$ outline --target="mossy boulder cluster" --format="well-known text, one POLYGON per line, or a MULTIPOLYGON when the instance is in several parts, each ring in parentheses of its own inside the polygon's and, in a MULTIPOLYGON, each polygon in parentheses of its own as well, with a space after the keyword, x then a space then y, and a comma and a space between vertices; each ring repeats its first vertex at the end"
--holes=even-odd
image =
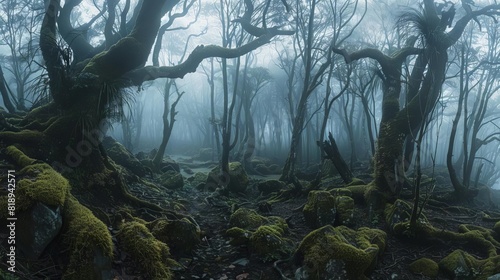
POLYGON ((147 170, 141 162, 130 152, 121 144, 110 137, 105 137, 103 141, 103 146, 105 147, 109 157, 118 164, 125 167, 134 174, 140 177, 145 176, 147 172, 147 170))
POLYGON ((206 185, 207 188, 211 189, 210 186, 218 186, 227 188, 228 191, 236 193, 241 193, 245 192, 249 182, 248 176, 245 170, 240 162, 230 162, 229 165, 229 174, 220 174, 220 169, 217 167, 213 168, 209 173, 207 178, 206 185))
POLYGON ((315 280, 318 279, 367 279, 377 262, 378 258, 385 250, 386 242, 386 233, 380 229, 361 228, 354 230, 344 226, 335 227, 328 225, 311 232, 303 239, 294 254, 296 265, 300 266, 299 270, 301 275, 307 275, 307 279, 315 280))
MULTIPOLYGON (((112 244, 111 236, 105 224, 94 216, 91 211, 79 203, 70 193, 70 184, 64 177, 47 164, 43 163, 36 163, 14 146, 10 146, 5 150, 7 154, 17 166, 23 167, 16 175, 18 180, 16 190, 16 213, 18 220, 20 238, 26 241, 21 248, 26 257, 36 259, 57 236, 62 236, 62 244, 67 247, 67 262, 63 279, 107 279, 111 277, 112 244), (37 218, 37 223, 29 222, 32 218, 37 218), (39 217, 41 209, 47 214, 39 217)), ((7 197, 1 196, 0 201, 2 218, 7 217, 7 197)))
POLYGON ((347 196, 335 196, 327 191, 311 191, 308 196, 308 200, 303 209, 303 214, 307 225, 312 228, 316 228, 328 225, 351 225, 354 221, 354 200, 347 196))
POLYGON ((288 227, 286 221, 280 217, 271 216, 269 217, 263 217, 253 210, 244 208, 240 208, 231 215, 229 224, 230 228, 225 232, 231 239, 231 244, 236 246, 240 245, 244 245, 248 246, 249 252, 264 261, 273 261, 288 256, 292 251, 292 242, 284 236, 288 233, 288 227))
POLYGON ((169 268, 168 264, 174 262, 169 258, 170 254, 169 246, 155 238, 146 225, 137 221, 125 222, 121 227, 118 236, 118 240, 128 254, 138 263, 141 268, 144 275, 152 279, 172 279, 172 274, 169 268))

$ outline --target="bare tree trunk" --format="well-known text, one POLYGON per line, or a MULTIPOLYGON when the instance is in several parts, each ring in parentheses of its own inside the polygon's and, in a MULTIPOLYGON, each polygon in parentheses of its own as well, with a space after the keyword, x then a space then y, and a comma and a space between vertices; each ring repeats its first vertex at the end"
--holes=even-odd
POLYGON ((330 132, 328 136, 328 141, 325 141, 322 143, 318 141, 317 144, 326 155, 326 158, 330 159, 339 173, 345 184, 347 184, 351 182, 353 178, 353 174, 341 155, 333 135, 330 132))
POLYGON ((1 65, 0 68, 0 92, 2 96, 2 100, 3 100, 5 106, 9 113, 14 113, 16 110, 10 99, 9 95, 10 95, 8 90, 6 86, 6 83, 2 69, 1 65))

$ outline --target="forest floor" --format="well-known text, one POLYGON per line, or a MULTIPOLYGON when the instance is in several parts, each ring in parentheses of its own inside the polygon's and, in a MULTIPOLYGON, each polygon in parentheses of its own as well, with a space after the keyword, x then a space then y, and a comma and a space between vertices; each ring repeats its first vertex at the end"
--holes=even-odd
MULTIPOLYGON (((183 267, 175 271, 175 279, 209 279, 220 280, 233 279, 240 280, 247 279, 278 280, 283 278, 271 262, 263 262, 250 254, 245 246, 236 247, 229 244, 230 240, 225 233, 229 226, 229 218, 233 210, 239 206, 255 210, 264 216, 279 216, 288 220, 289 228, 289 237, 296 247, 312 229, 306 226, 301 208, 306 203, 307 197, 301 197, 272 204, 270 211, 259 211, 259 204, 267 199, 260 195, 255 185, 261 180, 276 179, 277 175, 268 176, 250 176, 251 180, 246 195, 231 195, 218 201, 206 200, 213 193, 199 190, 187 183, 183 189, 165 192, 162 197, 151 198, 156 194, 150 194, 139 186, 130 188, 136 196, 146 198, 170 208, 167 202, 181 204, 181 211, 194 217, 201 229, 202 242, 190 255, 173 256, 183 267)), ((387 247, 369 279, 429 279, 421 275, 412 274, 409 270, 409 264, 422 257, 427 257, 437 262, 456 249, 462 249, 479 259, 487 257, 466 245, 439 241, 432 243, 419 244, 408 240, 401 240, 388 233, 387 247)), ((460 224, 471 224, 493 229, 494 222, 483 221, 482 216, 487 207, 476 203, 460 208, 453 205, 437 206, 430 204, 424 209, 424 214, 435 227, 455 231, 460 224)), ((365 227, 378 228, 388 232, 384 218, 370 217, 367 207, 362 205, 356 205, 355 213, 356 223, 353 228, 365 227)), ((142 279, 134 268, 135 265, 126 259, 115 266, 116 279, 142 279)), ((211 169, 208 163, 194 165, 192 161, 186 162, 178 158, 184 176, 189 176, 194 172, 207 172, 211 169)), ((283 261, 278 266, 286 277, 295 280, 294 273, 298 267, 291 261, 283 261)), ((435 191, 451 191, 449 185, 436 186, 435 191)), ((342 188, 342 181, 338 178, 333 178, 335 184, 342 188)), ((370 179, 368 174, 356 174, 361 178, 370 179)), ((436 279, 448 279, 443 274, 436 279)))

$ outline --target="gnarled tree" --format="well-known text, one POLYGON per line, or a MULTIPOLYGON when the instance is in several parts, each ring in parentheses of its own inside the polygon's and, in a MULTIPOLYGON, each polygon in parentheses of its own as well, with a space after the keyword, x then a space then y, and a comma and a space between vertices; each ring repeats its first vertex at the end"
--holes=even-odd
MULTIPOLYGON (((469 12, 455 23, 451 30, 447 31, 450 22, 440 17, 433 0, 425 0, 421 11, 412 11, 402 16, 402 21, 412 24, 417 30, 423 44, 421 49, 413 47, 415 40, 409 40, 409 45, 387 56, 377 49, 366 48, 349 54, 345 50, 335 49, 335 52, 343 55, 347 63, 364 58, 371 58, 379 63, 383 84, 382 116, 374 163, 375 167, 373 186, 370 190, 369 195, 375 206, 382 206, 385 201, 393 199, 401 186, 406 162, 403 156, 403 145, 406 137, 421 126, 422 122, 433 109, 440 95, 442 85, 444 81, 446 68, 448 61, 447 50, 458 41, 468 23, 479 16, 484 15, 492 17, 500 13, 500 5, 489 5, 476 11, 469 12), (402 85, 401 76, 403 62, 411 55, 417 55, 409 80, 406 105, 401 109, 399 100, 401 93, 402 85)), ((466 193, 459 193, 460 196, 466 196, 466 193)))
POLYGON ((125 190, 114 165, 108 161, 100 140, 106 129, 104 124, 107 119, 114 116, 126 93, 122 89, 132 86, 141 86, 144 82, 162 78, 180 78, 195 71, 202 60, 210 57, 233 58, 246 54, 266 44, 277 35, 291 33, 274 27, 265 29, 258 37, 236 48, 227 48, 214 45, 200 45, 189 54, 184 61, 174 66, 145 65, 147 61, 161 26, 161 19, 176 7, 180 0, 168 1, 139 1, 135 8, 130 7, 130 1, 126 1, 119 16, 114 13, 119 10, 113 3, 118 1, 108 1, 106 6, 98 15, 82 26, 74 27, 71 22, 71 13, 83 1, 77 0, 66 1, 52 0, 48 2, 41 27, 39 44, 48 76, 48 83, 53 101, 29 113, 20 124, 21 132, 6 131, 0 133, 0 140, 7 144, 17 142, 25 153, 34 158, 51 163, 61 172, 69 171, 65 174, 76 182, 72 192, 78 194, 79 190, 78 186, 85 186, 80 189, 97 201, 101 198, 103 203, 109 203, 110 198, 136 201, 125 190), (94 21, 106 19, 103 35, 105 40, 101 45, 93 46, 88 35, 94 21), (68 46, 62 47, 58 41, 60 35, 68 46), (79 172, 71 172, 78 167, 79 172), (101 17, 106 12, 108 17, 101 17))

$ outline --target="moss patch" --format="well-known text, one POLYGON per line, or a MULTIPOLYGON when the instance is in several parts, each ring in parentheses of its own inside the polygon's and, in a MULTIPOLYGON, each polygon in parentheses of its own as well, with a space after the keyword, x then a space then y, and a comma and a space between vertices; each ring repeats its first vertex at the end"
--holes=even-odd
POLYGON ((15 146, 8 146, 6 149, 6 154, 13 159, 16 163, 17 164, 22 167, 25 167, 35 162, 35 160, 27 156, 15 146))
POLYGON ((439 268, 438 264, 434 261, 428 258, 420 258, 410 264, 409 268, 411 272, 416 274, 423 275, 428 277, 435 278, 437 277, 439 272, 439 268))
POLYGON ((287 239, 283 238, 284 230, 278 225, 265 225, 259 227, 251 236, 249 240, 249 248, 250 252, 256 254, 261 260, 266 261, 271 261, 279 259, 288 255, 292 250, 291 241, 287 239))
POLYGON ((256 211, 245 208, 240 208, 234 212, 230 217, 229 223, 231 227, 238 227, 244 229, 254 229, 269 222, 268 219, 258 214, 256 211))
POLYGON ((111 269, 112 249, 113 245, 110 234, 105 224, 94 216, 90 210, 82 205, 74 198, 70 197, 66 202, 63 216, 63 220, 65 224, 65 235, 64 239, 69 247, 69 263, 63 277, 65 279, 104 279, 102 274, 111 269), (109 262, 109 268, 106 267, 109 262))
POLYGON ((307 271, 311 279, 323 279, 328 276, 326 270, 332 260, 336 260, 340 264, 345 272, 346 279, 366 279, 365 275, 369 274, 376 264, 377 257, 385 250, 386 233, 378 229, 362 228, 356 231, 344 226, 335 227, 328 225, 311 232, 302 240, 294 256, 298 265, 302 265, 307 271))
POLYGON ((256 255, 260 259, 264 261, 271 261, 286 257, 292 250, 292 242, 284 237, 288 230, 288 226, 283 218, 275 216, 265 217, 258 214, 253 210, 244 208, 240 208, 231 215, 230 220, 230 228, 226 231, 226 235, 231 238, 231 244, 236 246, 239 245, 247 245, 251 253, 256 255))
POLYGON ((48 206, 63 206, 67 196, 69 195, 70 186, 67 180, 60 174, 47 164, 43 163, 44 164, 38 164, 30 165, 22 169, 19 174, 24 176, 24 178, 18 181, 16 190, 17 202, 17 210, 20 211, 26 210, 37 202, 41 202, 48 206))
POLYGON ((303 214, 307 225, 312 228, 316 228, 330 224, 334 224, 336 216, 336 212, 335 199, 329 192, 325 191, 311 191, 308 195, 308 199, 303 209, 303 214))
POLYGON ((170 221, 165 219, 158 219, 148 224, 147 225, 154 237, 168 245, 172 251, 172 253, 179 253, 184 254, 189 253, 201 242, 200 237, 200 229, 186 218, 181 218, 183 219, 170 221))
POLYGON ((161 280, 172 279, 172 274, 167 264, 170 262, 169 257, 170 254, 168 246, 164 243, 156 239, 145 225, 136 221, 132 221, 123 224, 118 235, 119 240, 128 254, 130 254, 132 258, 138 262, 145 276, 149 277, 151 279, 156 279, 161 280))

